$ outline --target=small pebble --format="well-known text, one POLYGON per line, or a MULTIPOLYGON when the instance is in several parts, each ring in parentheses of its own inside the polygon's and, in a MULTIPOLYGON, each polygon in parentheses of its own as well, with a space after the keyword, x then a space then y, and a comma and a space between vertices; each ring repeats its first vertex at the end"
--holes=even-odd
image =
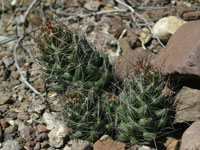
POLYGON ((39 124, 39 126, 38 124, 36 128, 39 133, 43 133, 47 131, 47 129, 45 125, 41 124, 39 124))

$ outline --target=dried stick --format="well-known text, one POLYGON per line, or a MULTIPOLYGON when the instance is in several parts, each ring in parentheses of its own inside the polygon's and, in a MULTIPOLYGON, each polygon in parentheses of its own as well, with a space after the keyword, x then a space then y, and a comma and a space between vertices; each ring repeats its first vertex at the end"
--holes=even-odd
POLYGON ((151 33, 153 36, 153 37, 157 39, 157 40, 164 49, 165 46, 164 45, 156 35, 154 34, 151 26, 144 16, 143 16, 138 13, 130 6, 124 3, 119 0, 115 0, 115 1, 124 6, 128 8, 131 12, 131 16, 134 23, 135 23, 137 27, 141 28, 141 27, 137 22, 135 17, 136 15, 138 17, 145 22, 145 23, 151 32, 151 33), (135 13, 135 16, 134 15, 135 13))
POLYGON ((116 9, 114 10, 103 10, 98 12, 94 12, 86 14, 76 14, 75 16, 71 16, 66 19, 69 20, 76 18, 81 18, 94 16, 103 14, 112 13, 124 13, 129 11, 126 9, 116 9))
POLYGON ((17 56, 16 52, 17 54, 17 49, 18 49, 21 42, 24 39, 25 35, 25 25, 24 28, 24 34, 19 37, 20 36, 18 36, 17 27, 21 24, 23 24, 24 25, 26 21, 29 14, 33 8, 39 0, 34 0, 28 8, 26 12, 25 13, 23 22, 22 22, 18 24, 17 24, 16 28, 15 28, 18 39, 17 43, 14 49, 14 58, 16 66, 17 69, 20 75, 23 82, 35 93, 40 96, 40 98, 44 101, 45 99, 42 94, 38 91, 31 85, 28 82, 23 75, 22 71, 19 65, 18 64, 17 56))
POLYGON ((39 0, 34 0, 28 8, 26 12, 25 11, 24 20, 24 24, 30 12, 36 4, 38 1, 41 1, 39 0))
POLYGON ((18 41, 14 49, 14 58, 16 67, 21 77, 21 78, 26 85, 35 93, 40 96, 43 101, 45 100, 45 99, 42 94, 33 87, 31 86, 33 85, 30 85, 23 75, 22 71, 18 63, 17 56, 16 51, 17 53, 17 49, 18 49, 21 42, 24 38, 24 35, 22 35, 18 40, 18 41))
POLYGON ((104 10, 96 12, 95 12, 84 14, 69 13, 60 11, 56 11, 52 6, 52 2, 50 0, 50 5, 49 7, 51 11, 57 15, 69 16, 71 16, 66 19, 68 20, 76 18, 82 18, 87 17, 94 16, 102 14, 111 13, 120 13, 127 12, 127 11, 126 9, 122 9, 108 10, 104 10))
POLYGON ((115 0, 115 1, 124 6, 128 8, 131 12, 131 16, 133 21, 136 25, 136 26, 140 28, 142 27, 138 24, 136 19, 134 15, 136 12, 132 7, 127 4, 124 3, 119 0, 115 0))
POLYGON ((119 56, 120 56, 121 50, 119 40, 123 37, 127 30, 128 29, 124 29, 121 34, 119 38, 118 37, 117 46, 116 55, 119 56))

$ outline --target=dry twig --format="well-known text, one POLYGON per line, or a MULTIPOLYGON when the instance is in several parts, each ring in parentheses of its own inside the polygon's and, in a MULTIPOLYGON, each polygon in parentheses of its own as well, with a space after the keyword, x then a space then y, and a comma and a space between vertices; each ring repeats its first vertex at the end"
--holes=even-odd
POLYGON ((121 50, 119 40, 123 37, 127 30, 128 29, 124 29, 121 34, 119 38, 118 39, 117 46, 116 55, 119 56, 120 56, 121 50))
POLYGON ((19 65, 17 59, 17 53, 16 55, 17 49, 18 49, 21 42, 24 38, 24 35, 22 35, 18 40, 18 41, 14 49, 14 58, 16 67, 21 77, 21 78, 26 85, 35 93, 40 96, 43 101, 45 100, 45 99, 42 94, 33 87, 28 82, 25 78, 19 65))
POLYGON ((164 49, 165 46, 164 45, 156 35, 154 34, 151 26, 144 16, 143 16, 138 13, 130 6, 124 3, 119 0, 115 0, 115 1, 124 6, 128 8, 131 12, 131 16, 133 21, 136 25, 137 27, 141 28, 141 27, 138 23, 135 16, 136 16, 142 20, 143 20, 146 25, 149 29, 154 38, 158 39, 157 40, 164 49))
POLYGON ((114 13, 124 13, 129 11, 126 9, 120 9, 108 10, 104 10, 96 12, 86 13, 79 14, 73 13, 64 12, 60 11, 56 11, 52 6, 52 2, 50 2, 50 10, 57 15, 67 16, 68 18, 65 20, 69 20, 77 18, 83 18, 88 17, 95 16, 103 14, 114 13))
POLYGON ((18 24, 17 25, 15 29, 16 31, 16 36, 19 37, 16 45, 14 49, 14 58, 16 66, 17 69, 21 77, 21 78, 26 85, 35 93, 40 96, 40 98, 44 101, 45 99, 42 94, 38 91, 31 85, 28 82, 25 78, 20 67, 18 63, 17 56, 17 50, 19 47, 21 42, 25 37, 26 33, 25 35, 25 27, 24 25, 26 21, 29 14, 33 8, 39 0, 34 0, 28 8, 26 12, 25 13, 24 17, 23 22, 22 22, 18 24), (19 25, 23 25, 24 27, 24 32, 20 37, 18 34, 18 27, 19 25))

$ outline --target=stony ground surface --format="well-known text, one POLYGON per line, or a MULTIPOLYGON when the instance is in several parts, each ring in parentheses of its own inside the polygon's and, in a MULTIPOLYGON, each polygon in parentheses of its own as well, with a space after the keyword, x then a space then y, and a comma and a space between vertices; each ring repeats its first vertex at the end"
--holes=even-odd
MULTIPOLYGON (((52 5, 50 0, 43 0, 35 6, 27 18, 27 22, 23 25, 17 25, 24 20, 24 13, 31 4, 33 0, 7 0, 0 2, 0 10, 1 14, 0 25, 0 69, 0 148, 3 150, 19 150, 23 149, 32 150, 52 150, 56 149, 71 150, 86 150, 93 149, 97 150, 104 149, 106 150, 127 149, 124 143, 117 142, 110 139, 103 142, 91 143, 81 140, 70 140, 67 138, 68 132, 64 123, 63 104, 60 97, 55 92, 49 92, 46 96, 45 85, 44 87, 45 80, 41 72, 41 68, 37 61, 38 51, 33 40, 40 31, 32 32, 33 30, 42 26, 45 20, 57 19, 66 25, 82 34, 86 35, 87 39, 100 51, 106 52, 110 57, 110 62, 117 68, 117 72, 122 78, 127 72, 125 66, 131 67, 131 64, 127 64, 126 59, 130 60, 147 54, 153 57, 162 49, 162 46, 155 38, 145 43, 146 51, 140 39, 143 28, 147 27, 142 19, 135 14, 137 22, 134 22, 130 12, 104 13, 98 15, 94 13, 118 9, 125 11, 128 7, 120 4, 113 0, 93 1, 92 5, 90 0, 74 0, 70 1, 64 0, 52 0, 52 5), (16 64, 13 51, 17 43, 18 37, 23 34, 24 28, 27 35, 22 43, 23 47, 17 50, 17 58, 19 67, 22 69, 22 74, 29 83, 46 98, 44 101, 24 83, 16 64), (122 56, 119 57, 116 52, 120 48, 122 56), (87 14, 79 17, 77 15, 82 13, 87 14), (17 34, 15 30, 16 26, 18 30, 17 34)), ((137 13, 145 17, 151 26, 161 18, 172 15, 177 15, 185 21, 200 20, 200 1, 196 0, 186 1, 153 1, 149 1, 145 0, 140 2, 130 0, 122 1, 123 3, 135 9, 137 13)), ((161 149, 175 150, 180 142, 180 135, 179 138, 168 137, 163 141, 161 149)), ((133 146, 128 150, 133 150, 137 149, 144 150, 152 148, 142 145, 140 146, 133 146)), ((194 120, 187 119, 187 121, 196 121, 200 118, 197 116, 198 119, 194 120)), ((186 88, 186 89, 190 96, 190 90, 186 88)), ((166 46, 166 41, 162 43, 166 46)), ((179 98, 184 95, 184 92, 179 98)))

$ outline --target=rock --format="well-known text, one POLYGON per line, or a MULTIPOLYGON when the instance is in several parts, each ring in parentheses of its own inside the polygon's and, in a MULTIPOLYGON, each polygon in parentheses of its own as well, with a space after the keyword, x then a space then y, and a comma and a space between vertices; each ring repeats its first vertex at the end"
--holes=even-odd
POLYGON ((146 19, 155 20, 156 21, 160 19, 161 18, 165 17, 167 14, 168 16, 169 10, 165 9, 158 9, 156 10, 151 10, 145 11, 142 13, 142 17, 143 15, 146 19))
POLYGON ((4 142, 2 150, 20 150, 22 147, 21 148, 18 142, 19 141, 13 140, 9 140, 5 142, 4 142))
POLYGON ((36 113, 32 113, 31 112, 30 117, 32 120, 36 120, 40 118, 40 116, 36 113))
POLYGON ((4 133, 4 137, 3 141, 13 140, 13 134, 8 134, 4 133))
POLYGON ((34 150, 40 150, 41 148, 40 144, 41 143, 37 142, 34 148, 34 150))
POLYGON ((64 146, 64 144, 66 140, 68 133, 68 132, 65 126, 61 124, 59 125, 58 125, 53 129, 52 129, 48 135, 49 139, 49 142, 52 147, 57 148, 62 148, 60 147, 64 146))
POLYGON ((47 149, 49 146, 48 141, 43 141, 41 144, 41 149, 47 149))
POLYGON ((112 35, 106 32, 100 31, 101 30, 97 30, 93 32, 88 36, 87 40, 88 38, 88 41, 92 41, 90 42, 95 46, 97 50, 101 51, 105 51, 113 45, 117 44, 117 39, 112 35))
MULTIPOLYGON (((113 23, 110 22, 110 18, 106 17, 102 17, 100 21, 97 23, 94 21, 90 21, 91 26, 89 24, 87 28, 94 28, 88 33, 87 38, 87 40, 91 42, 96 48, 99 51, 107 51, 107 49, 110 49, 112 45, 116 45, 117 43, 117 39, 113 36, 115 35, 110 34, 111 29, 113 32, 119 27, 115 28, 114 29, 114 25, 113 27, 115 21, 113 21, 113 23)), ((115 18, 113 18, 111 19, 118 20, 117 17, 115 18)), ((117 23, 120 24, 120 22, 117 23)), ((121 34, 120 32, 119 34, 121 34)))
POLYGON ((187 121, 195 121, 200 120, 200 100, 199 102, 200 96, 200 90, 188 88, 189 87, 183 87, 176 96, 175 99, 176 107, 176 111, 174 123, 179 123, 187 121))
POLYGON ((41 92, 45 92, 44 84, 44 80, 40 79, 39 79, 35 81, 34 80, 33 86, 34 88, 41 92))
MULTIPOLYGON (((59 150, 52 147, 50 147, 46 150, 59 150)), ((42 150, 44 150, 43 148, 42 150)))
POLYGON ((26 121, 30 118, 29 117, 28 113, 24 112, 19 112, 17 116, 17 120, 18 119, 26 121))
POLYGON ((10 126, 4 129, 6 130, 4 132, 7 134, 11 134, 15 132, 16 131, 17 131, 18 126, 16 125, 12 125, 10 126))
MULTIPOLYGON (((71 145, 70 149, 69 148, 68 146, 68 150, 88 150, 92 150, 92 146, 88 141, 82 140, 72 140, 68 142, 68 145, 71 145)), ((66 145, 65 150, 67 150, 67 146, 66 145)))
POLYGON ((168 16, 170 17, 166 17, 162 18, 157 22, 156 23, 153 27, 153 33, 159 38, 164 41, 167 41, 170 37, 172 35, 176 32, 178 28, 182 26, 182 25, 186 23, 187 22, 175 16, 168 16))
POLYGON ((34 139, 35 135, 35 131, 32 127, 27 125, 27 126, 23 123, 19 122, 18 131, 19 131, 22 138, 26 141, 30 141, 34 139))
POLYGON ((180 27, 177 31, 170 39, 167 44, 166 48, 162 50, 154 60, 152 60, 152 64, 160 68, 162 73, 165 74, 172 74, 176 73, 184 75, 190 75, 189 78, 192 75, 200 76, 200 42, 199 40, 200 36, 200 32, 199 28, 200 24, 200 21, 192 21, 188 23, 187 23, 180 27))
POLYGON ((17 125, 17 122, 19 121, 14 120, 11 118, 7 120, 9 124, 13 126, 13 125, 17 125))
POLYGON ((179 15, 182 19, 183 17, 183 20, 189 21, 196 20, 200 19, 200 11, 199 10, 195 10, 189 7, 183 5, 179 5, 178 7, 177 5, 177 9, 178 17, 179 15))
POLYGON ((137 43, 139 36, 140 32, 139 34, 139 30, 131 28, 128 28, 126 34, 128 35, 126 36, 129 43, 132 49, 133 48, 139 47, 138 43, 139 45, 140 43, 139 42, 137 43))
POLYGON ((130 52, 132 49, 129 44, 128 40, 125 36, 123 39, 122 37, 119 41, 119 44, 122 51, 123 56, 124 55, 130 52))
POLYGON ((1 119, 0 122, 1 127, 4 128, 8 127, 8 123, 5 119, 1 119))
POLYGON ((132 73, 134 68, 138 61, 143 59, 146 60, 144 59, 149 59, 149 62, 153 56, 155 55, 148 51, 147 51, 142 48, 138 48, 130 52, 126 55, 122 56, 119 57, 119 59, 115 65, 116 70, 116 74, 121 78, 124 78, 128 76, 131 76, 131 72, 132 73))
MULTIPOLYGON (((92 1, 87 2, 86 4, 84 4, 84 8, 91 11, 98 11, 98 8, 99 8, 99 4, 97 4, 92 1)), ((98 1, 95 1, 95 2, 98 2, 98 1)), ((100 3, 100 2, 99 2, 100 3)))
POLYGON ((39 133, 43 133, 47 131, 47 129, 45 125, 41 124, 39 124, 39 126, 38 124, 36 128, 38 132, 39 133))
POLYGON ((198 10, 195 11, 185 12, 182 17, 184 18, 182 19, 189 21, 193 20, 197 20, 200 19, 200 11, 198 10))
POLYGON ((11 73, 11 77, 16 80, 17 79, 19 79, 20 75, 18 71, 12 71, 11 73))
POLYGON ((67 145, 62 149, 65 150, 71 150, 71 148, 67 145))
POLYGON ((114 34, 114 36, 118 38, 121 34, 121 33, 123 30, 125 28, 121 17, 117 16, 115 16, 111 18, 108 18, 106 22, 108 22, 108 23, 110 27, 110 32, 114 34))
POLYGON ((48 136, 47 133, 42 133, 40 134, 36 137, 34 141, 37 142, 42 142, 46 140, 48 140, 48 136))
POLYGON ((0 111, 4 113, 5 112, 8 110, 9 106, 8 104, 3 104, 5 105, 0 105, 0 111))
POLYGON ((0 92, 0 105, 8 104, 9 102, 9 104, 12 103, 12 99, 11 101, 10 96, 6 95, 2 92, 0 92))
POLYGON ((166 148, 166 150, 177 150, 179 145, 179 140, 176 139, 171 137, 167 137, 167 140, 164 144, 166 148))
POLYGON ((200 148, 200 141, 199 137, 200 133, 200 121, 195 121, 197 122, 192 123, 192 125, 190 125, 190 127, 184 132, 182 137, 181 142, 180 150, 199 150, 200 148))
POLYGON ((21 83, 20 80, 13 80, 10 82, 12 87, 13 87, 20 84, 21 83))
POLYGON ((126 144, 119 142, 111 140, 113 139, 109 139, 105 141, 99 141, 98 139, 98 141, 94 143, 93 149, 96 150, 116 150, 120 149, 121 150, 125 150, 125 148, 126 144))
POLYGON ((6 68, 8 68, 14 63, 14 59, 10 57, 6 56, 2 58, 3 64, 4 64, 6 68))
POLYGON ((35 26, 41 26, 43 22, 42 18, 40 14, 40 11, 37 9, 33 9, 33 11, 28 15, 27 19, 29 22, 30 23, 35 26))
POLYGON ((16 111, 10 111, 8 115, 8 117, 14 119, 14 120, 17 119, 18 112, 17 114, 16 111))
POLYGON ((49 130, 54 129, 52 128, 59 126, 57 125, 62 124, 60 121, 56 120, 54 116, 49 113, 45 112, 43 115, 43 118, 47 126, 48 131, 49 130))
POLYGON ((33 111, 39 113, 37 114, 42 114, 42 112, 46 109, 46 105, 45 104, 41 104, 41 101, 34 101, 36 100, 32 101, 32 106, 31 106, 33 111))
POLYGON ((105 140, 110 139, 112 138, 108 135, 104 135, 98 140, 103 141, 107 141, 105 140))

